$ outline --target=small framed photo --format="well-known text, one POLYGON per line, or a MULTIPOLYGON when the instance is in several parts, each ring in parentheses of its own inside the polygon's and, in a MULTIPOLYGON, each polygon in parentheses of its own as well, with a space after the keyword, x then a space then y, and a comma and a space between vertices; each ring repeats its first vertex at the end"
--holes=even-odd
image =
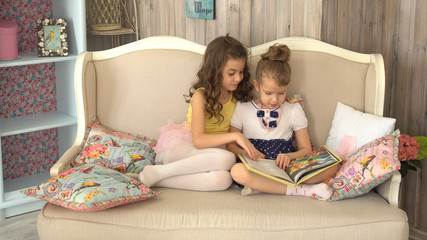
POLYGON ((38 19, 37 22, 38 44, 38 57, 59 56, 68 56, 67 28, 67 23, 65 19, 38 19))

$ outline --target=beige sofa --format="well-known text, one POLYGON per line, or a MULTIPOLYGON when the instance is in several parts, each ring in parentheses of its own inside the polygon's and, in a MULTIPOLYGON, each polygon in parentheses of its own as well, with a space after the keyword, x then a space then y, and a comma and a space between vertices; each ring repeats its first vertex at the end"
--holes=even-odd
MULTIPOLYGON (((398 197, 400 177, 398 172, 391 178, 369 193, 360 197, 334 202, 320 201, 304 197, 259 194, 247 197, 240 196, 240 189, 234 186, 223 192, 201 192, 160 188, 153 188, 164 193, 159 196, 145 201, 90 213, 74 211, 50 204, 45 205, 38 218, 38 232, 41 240, 56 239, 251 239, 408 239, 408 224, 405 212, 398 208, 398 197)), ((184 121, 188 105, 183 98, 196 75, 205 47, 176 37, 152 37, 106 51, 81 53, 77 60, 75 72, 75 83, 78 113, 78 134, 75 142, 51 170, 51 175, 55 176, 70 167, 69 163, 78 151, 88 123, 96 115, 104 125, 115 129, 154 137, 158 137, 157 129, 172 118, 177 122, 184 121)), ((286 38, 251 48, 251 62, 252 76, 260 54, 275 42, 287 44, 292 51, 291 64, 293 81, 290 92, 302 94, 305 104, 305 111, 309 120, 309 132, 316 147, 324 144, 327 139, 337 100, 359 110, 379 115, 383 114, 385 76, 382 55, 354 53, 316 40, 304 38, 286 38)))

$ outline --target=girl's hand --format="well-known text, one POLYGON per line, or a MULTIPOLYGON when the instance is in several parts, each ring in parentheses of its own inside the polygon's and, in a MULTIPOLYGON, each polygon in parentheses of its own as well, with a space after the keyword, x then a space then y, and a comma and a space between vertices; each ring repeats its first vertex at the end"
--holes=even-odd
POLYGON ((278 154, 277 158, 276 159, 276 165, 280 168, 284 170, 289 166, 291 159, 287 154, 278 154))
POLYGON ((238 132, 236 132, 232 133, 236 135, 236 143, 244 149, 247 153, 254 161, 258 161, 258 158, 264 158, 265 156, 265 155, 258 151, 254 146, 243 134, 238 132))

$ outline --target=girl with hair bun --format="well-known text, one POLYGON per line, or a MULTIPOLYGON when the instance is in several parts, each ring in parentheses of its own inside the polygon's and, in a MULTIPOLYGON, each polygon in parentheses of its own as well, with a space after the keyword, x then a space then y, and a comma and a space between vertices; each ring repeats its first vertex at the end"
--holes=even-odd
MULTIPOLYGON (((255 89, 259 94, 259 98, 249 102, 238 102, 235 109, 231 122, 230 132, 239 132, 244 134, 255 147, 259 151, 264 154, 266 159, 274 159, 278 167, 284 169, 289 166, 291 160, 305 155, 311 152, 311 145, 307 128, 308 122, 301 105, 297 103, 293 104, 285 102, 286 95, 291 79, 291 69, 288 62, 292 51, 284 44, 276 44, 269 47, 268 51, 261 55, 261 59, 257 64, 255 80, 253 81, 255 89), (292 146, 293 135, 296 139, 297 149, 292 146)), ((231 174, 235 182, 244 186, 241 193, 245 196, 259 192, 290 195, 298 195, 309 196, 318 199, 327 199, 332 195, 332 189, 326 184, 321 182, 335 173, 328 172, 324 174, 320 174, 295 187, 288 186, 247 170, 243 163, 236 163, 231 170, 231 174)), ((235 143, 229 143, 226 147, 236 155, 246 152, 235 143)))

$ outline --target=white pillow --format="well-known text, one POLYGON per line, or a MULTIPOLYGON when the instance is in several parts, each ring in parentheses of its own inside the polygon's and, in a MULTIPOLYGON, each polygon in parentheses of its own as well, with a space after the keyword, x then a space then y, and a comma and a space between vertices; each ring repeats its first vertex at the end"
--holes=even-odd
POLYGON ((357 148, 376 139, 390 134, 394 131, 396 119, 376 116, 372 114, 364 113, 356 110, 339 102, 338 101, 337 105, 328 138, 327 137, 326 145, 330 150, 335 151, 337 150, 344 135, 356 137, 356 148, 357 148))

